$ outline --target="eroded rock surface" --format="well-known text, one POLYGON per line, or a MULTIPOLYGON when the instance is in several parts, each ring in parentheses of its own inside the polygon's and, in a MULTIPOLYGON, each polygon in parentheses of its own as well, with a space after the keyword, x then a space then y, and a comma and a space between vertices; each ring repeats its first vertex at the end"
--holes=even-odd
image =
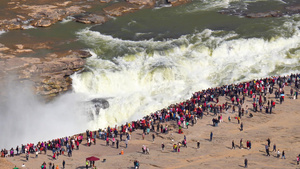
MULTIPOLYGON (((8 30, 25 29, 29 26, 40 27, 48 27, 65 18, 69 16, 77 16, 75 21, 87 24, 100 24, 106 22, 110 16, 120 16, 126 13, 134 12, 135 11, 144 8, 154 7, 156 3, 160 3, 161 0, 126 0, 113 2, 112 0, 87 1, 77 0, 61 2, 57 2, 49 0, 38 1, 28 0, 22 1, 14 1, 8 2, 8 6, 7 10, 15 16, 10 16, 10 19, 7 18, 0 20, 0 29, 4 30, 8 30), (98 5, 102 3, 109 3, 110 5, 106 7, 101 11, 94 12, 87 14, 87 9, 97 4, 98 1, 98 5)), ((166 3, 170 3, 174 6, 186 3, 191 0, 162 0, 166 3)))
MULTIPOLYGON (((36 89, 36 93, 43 96, 55 96, 60 93, 69 90, 71 87, 72 81, 70 77, 73 73, 80 70, 84 68, 85 62, 85 58, 90 56, 89 52, 83 51, 71 51, 61 54, 53 54, 43 58, 21 57, 17 57, 13 55, 9 55, 0 53, 0 61, 0 79, 10 74, 17 75, 20 80, 25 80, 29 79, 33 81, 36 89), (9 56, 11 57, 4 57, 9 56)), ((24 45, 18 44, 16 50, 24 50, 24 45)), ((10 50, 13 51, 12 49, 7 49, 4 45, 0 44, 0 49, 2 48, 6 49, 4 51, 10 50)))
POLYGON ((108 19, 107 17, 103 15, 91 14, 86 14, 82 15, 79 15, 74 17, 77 22, 79 22, 87 24, 100 24, 105 23, 108 19))
POLYGON ((219 13, 223 14, 232 15, 241 16, 249 18, 258 18, 275 17, 281 17, 286 15, 290 15, 299 14, 300 12, 300 5, 297 5, 293 6, 288 6, 279 11, 268 11, 264 12, 250 13, 246 11, 235 10, 231 9, 224 9, 219 11, 219 13))
POLYGON ((140 9, 141 5, 132 4, 123 2, 124 3, 117 3, 107 7, 103 9, 106 14, 112 16, 120 16, 126 13, 134 12, 135 11, 140 9))

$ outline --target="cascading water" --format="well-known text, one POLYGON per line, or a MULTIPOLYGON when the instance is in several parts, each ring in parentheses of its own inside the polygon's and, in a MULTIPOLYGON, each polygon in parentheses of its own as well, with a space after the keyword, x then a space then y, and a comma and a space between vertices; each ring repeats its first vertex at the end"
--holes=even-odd
POLYGON ((292 72, 299 71, 299 49, 300 45, 299 22, 289 22, 282 26, 289 28, 292 33, 291 36, 281 37, 275 37, 270 39, 256 38, 243 38, 233 32, 205 30, 200 33, 196 33, 182 36, 176 39, 161 41, 148 40, 136 41, 123 40, 86 29, 78 33, 79 38, 94 48, 90 52, 94 55, 87 60, 87 68, 85 72, 73 75, 73 88, 76 93, 82 93, 91 97, 111 97, 108 100, 110 104, 109 108, 100 112, 98 119, 90 122, 88 126, 92 129, 104 128, 110 125, 120 124, 129 121, 138 119, 150 113, 174 103, 187 99, 191 96, 192 92, 211 87, 268 76, 292 72))
POLYGON ((84 72, 73 74, 73 92, 62 95, 50 103, 43 103, 25 87, 9 88, 16 85, 12 83, 1 90, 9 93, 9 97, 0 97, 0 120, 0 132, 6 138, 0 140, 0 148, 7 148, 25 143, 49 140, 82 132, 87 129, 96 129, 123 123, 141 118, 146 115, 174 103, 188 99, 193 92, 212 87, 269 76, 300 72, 300 15, 287 16, 275 18, 265 18, 251 19, 240 16, 219 14, 220 10, 244 12, 262 12, 279 9, 286 5, 290 5, 298 2, 294 0, 199 0, 175 7, 165 8, 145 9, 113 19, 101 25, 93 26, 89 29, 84 26, 68 21, 72 18, 67 18, 58 24, 46 29, 34 29, 10 32, 0 31, 1 43, 11 42, 10 35, 19 40, 23 33, 33 41, 44 39, 75 39, 74 31, 78 33, 78 43, 68 43, 62 46, 58 43, 54 48, 70 49, 87 48, 92 53, 92 57, 88 58, 84 72))

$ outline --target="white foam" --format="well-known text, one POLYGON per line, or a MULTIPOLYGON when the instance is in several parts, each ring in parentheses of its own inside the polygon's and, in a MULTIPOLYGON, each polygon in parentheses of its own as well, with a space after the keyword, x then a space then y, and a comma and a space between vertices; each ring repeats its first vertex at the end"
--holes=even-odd
POLYGON ((37 28, 31 25, 23 25, 22 28, 25 29, 35 29, 37 28))
POLYGON ((75 18, 71 16, 67 16, 67 17, 63 19, 60 23, 64 24, 70 22, 75 18))
POLYGON ((183 36, 178 39, 163 41, 136 41, 122 40, 88 30, 84 30, 79 33, 79 38, 90 44, 93 44, 95 48, 110 48, 110 50, 129 50, 136 53, 121 55, 112 60, 105 60, 105 53, 97 51, 98 58, 94 52, 93 57, 88 59, 88 66, 91 71, 73 75, 73 88, 76 93, 83 93, 91 97, 109 97, 110 106, 107 110, 100 112, 98 120, 88 123, 91 129, 103 128, 109 125, 120 124, 128 121, 135 120, 178 101, 188 99, 193 92, 210 87, 263 77, 276 74, 282 74, 298 70, 292 69, 300 66, 299 61, 300 56, 296 52, 291 59, 286 57, 290 49, 296 48, 300 47, 300 36, 297 25, 293 24, 294 30, 294 34, 290 37, 277 37, 270 40, 266 40, 257 38, 245 39, 237 39, 237 35, 233 33, 228 33, 222 36, 216 36, 217 32, 208 29, 196 34, 183 36))
POLYGON ((2 30, 0 30, 0 36, 5 33, 8 31, 2 30))

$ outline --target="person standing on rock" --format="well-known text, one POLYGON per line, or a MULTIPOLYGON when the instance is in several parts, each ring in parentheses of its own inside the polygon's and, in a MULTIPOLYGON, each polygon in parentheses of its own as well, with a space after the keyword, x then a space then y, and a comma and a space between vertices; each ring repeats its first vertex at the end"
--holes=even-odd
POLYGON ((281 157, 280 156, 280 152, 278 148, 277 154, 277 158, 281 157))
POLYGON ((232 142, 232 149, 235 149, 235 144, 233 139, 232 142))
POLYGON ((249 142, 249 149, 253 148, 252 147, 252 144, 250 140, 249 142))
POLYGON ((211 132, 210 135, 210 141, 212 141, 213 136, 213 132, 211 132))
POLYGON ((270 147, 270 144, 271 142, 269 138, 267 139, 268 147, 270 147))
POLYGON ((126 147, 127 149, 128 146, 128 141, 127 137, 125 141, 126 147))
POLYGON ((30 160, 29 159, 29 153, 26 153, 26 161, 30 160))
POLYGON ((273 150, 271 150, 276 152, 276 144, 273 145, 273 150))
POLYGON ((266 143, 265 147, 267 155, 268 156, 270 156, 269 152, 269 148, 267 144, 266 143))
POLYGON ((197 147, 199 150, 200 146, 200 141, 197 141, 197 147))
POLYGON ((240 127, 240 131, 243 131, 243 123, 241 121, 240 127))
POLYGON ((285 153, 286 152, 282 151, 282 155, 281 160, 282 158, 287 159, 285 157, 285 153))
POLYGON ((118 150, 119 146, 119 140, 117 138, 116 143, 116 147, 118 150))
POLYGON ((153 143, 155 139, 155 135, 153 133, 152 135, 153 143))
POLYGON ((163 141, 161 146, 162 150, 164 150, 165 145, 164 145, 163 141))
POLYGON ((240 149, 243 149, 243 142, 241 138, 240 143, 240 149))
POLYGON ((248 166, 248 162, 247 158, 245 158, 244 163, 245 164, 245 168, 249 167, 248 166))

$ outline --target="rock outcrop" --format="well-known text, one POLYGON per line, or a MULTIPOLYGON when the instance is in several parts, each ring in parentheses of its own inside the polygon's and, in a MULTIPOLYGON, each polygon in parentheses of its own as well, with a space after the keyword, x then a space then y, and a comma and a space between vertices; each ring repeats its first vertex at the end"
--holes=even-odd
POLYGON ((101 3, 108 3, 112 1, 113 0, 100 0, 101 3))
POLYGON ((128 2, 132 4, 143 5, 154 6, 156 1, 157 0, 125 0, 128 2))
POLYGON ((117 3, 107 7, 103 9, 106 14, 112 16, 120 16, 126 13, 135 12, 133 11, 139 10, 141 6, 140 5, 132 4, 124 2, 120 2, 122 3, 117 3))
MULTIPOLYGON (((53 54, 43 58, 22 57, 18 57, 14 55, 10 55, 2 53, 0 53, 0 71, 0 79, 5 77, 6 75, 13 74, 17 75, 20 80, 25 80, 29 79, 34 82, 37 94, 48 97, 55 96, 60 93, 69 90, 71 87, 72 81, 70 77, 73 73, 80 70, 84 68, 85 62, 85 58, 90 56, 89 52, 83 51, 70 51, 64 54, 53 54)), ((4 46, 5 45, 0 44, 0 48, 2 51, 6 51, 10 50, 10 52, 15 53, 15 51, 4 46)), ((19 44, 16 50, 26 50, 23 45, 19 44)))
MULTIPOLYGON (((16 1, 8 2, 8 6, 11 7, 4 10, 9 10, 15 14, 15 18, 0 20, 0 30, 8 30, 25 29, 29 26, 40 27, 48 27, 65 18, 69 16, 75 16, 75 21, 86 24, 101 24, 107 21, 109 16, 120 16, 126 13, 134 12, 135 11, 144 8, 154 7, 159 0, 125 0, 122 2, 112 2, 112 0, 101 0, 97 3, 112 3, 103 9, 103 11, 98 12, 87 13, 85 9, 95 5, 97 1, 85 1, 77 0, 61 2, 54 2, 50 0, 45 0, 42 2, 33 2, 28 0, 26 1, 16 1)), ((170 3, 174 6, 186 3, 191 0, 164 0, 165 3, 170 3)))
POLYGON ((85 12, 85 11, 80 9, 82 8, 78 6, 73 6, 63 9, 57 9, 57 6, 49 5, 39 5, 35 6, 28 6, 27 8, 23 8, 31 11, 33 11, 32 12, 28 14, 33 20, 31 21, 31 25, 37 27, 46 27, 50 26, 58 21, 60 21, 67 16, 69 16, 85 12))
POLYGON ((168 3, 172 4, 172 6, 175 6, 183 4, 190 2, 190 0, 167 0, 168 3))
POLYGON ((78 22, 88 24, 100 24, 105 23, 108 19, 107 17, 103 15, 91 14, 82 14, 80 15, 74 16, 75 20, 78 22))
POLYGON ((258 18, 273 17, 278 17, 282 16, 282 13, 279 11, 268 11, 270 12, 258 13, 252 13, 246 14, 246 17, 251 18, 258 18))
POLYGON ((231 9, 224 9, 219 11, 219 13, 223 14, 232 15, 241 16, 249 18, 258 18, 275 17, 281 17, 286 15, 290 15, 299 14, 300 12, 300 5, 296 5, 294 6, 290 6, 283 8, 279 11, 268 11, 264 12, 250 13, 246 11, 237 10, 231 9))

